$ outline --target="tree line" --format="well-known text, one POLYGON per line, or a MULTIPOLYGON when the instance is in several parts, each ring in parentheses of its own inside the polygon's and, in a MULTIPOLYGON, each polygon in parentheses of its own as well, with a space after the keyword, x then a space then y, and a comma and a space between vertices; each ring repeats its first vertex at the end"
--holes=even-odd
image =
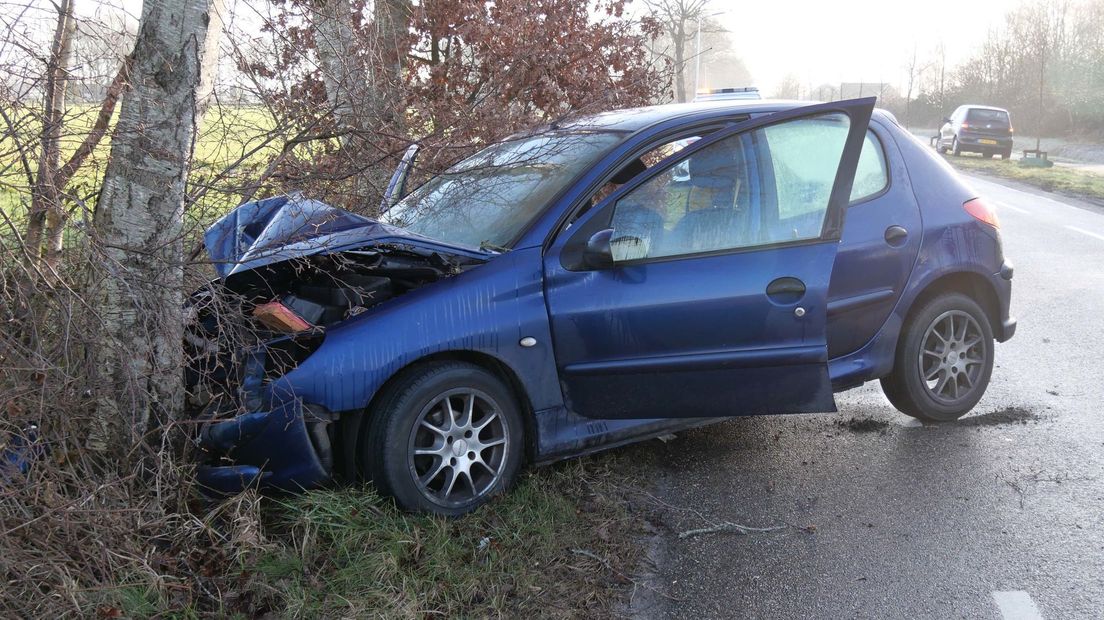
POLYGON ((958 105, 970 103, 999 106, 1010 110, 1017 131, 1034 135, 1055 136, 1076 135, 1084 139, 1104 139, 1104 0, 1040 0, 1020 4, 1005 15, 1002 24, 985 32, 973 53, 958 65, 948 66, 944 45, 938 44, 926 55, 913 50, 905 62, 906 82, 899 97, 886 102, 902 121, 912 126, 935 126, 958 105))

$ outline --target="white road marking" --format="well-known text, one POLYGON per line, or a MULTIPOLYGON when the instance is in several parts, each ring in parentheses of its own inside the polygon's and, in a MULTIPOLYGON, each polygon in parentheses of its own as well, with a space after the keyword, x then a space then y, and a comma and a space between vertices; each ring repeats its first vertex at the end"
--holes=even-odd
POLYGON ((1077 227, 1069 225, 1066 225, 1065 228, 1069 229, 1094 238, 1099 240, 1104 241, 1104 235, 1099 234, 1077 227))
POLYGON ((1003 592, 993 592, 993 596, 1002 616, 1003 620, 1042 620, 1042 615, 1027 591, 1005 591, 1003 592))
POLYGON ((1027 214, 1031 212, 1026 209, 1016 207, 1004 202, 998 201, 997 203, 999 207, 1008 209, 1022 214, 1027 214))

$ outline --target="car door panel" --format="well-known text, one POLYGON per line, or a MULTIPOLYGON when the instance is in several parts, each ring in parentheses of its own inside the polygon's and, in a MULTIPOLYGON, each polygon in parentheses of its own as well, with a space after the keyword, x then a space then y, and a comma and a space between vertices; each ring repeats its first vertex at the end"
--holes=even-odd
MULTIPOLYGON (((782 241, 733 249, 624 261, 604 270, 579 267, 579 241, 610 224, 612 205, 663 171, 642 175, 598 206, 552 244, 545 257, 545 285, 555 352, 566 404, 572 411, 593 418, 699 417, 835 410, 827 368, 827 294, 837 250, 842 206, 847 198, 874 100, 870 99, 808 107, 747 121, 692 145, 682 157, 706 156, 701 151, 724 139, 760 135, 758 129, 839 112, 850 117, 850 126, 835 172, 819 237, 794 241, 782 241)), ((761 235, 788 233, 794 221, 778 217, 772 226, 764 219, 761 235)), ((774 183, 767 173, 754 178, 774 183)), ((748 160, 750 165, 762 165, 762 160, 748 160)))
POLYGON ((548 283, 556 292, 552 301, 554 339, 568 405, 573 411, 593 417, 692 417, 835 410, 826 378, 826 349, 815 335, 824 332, 827 288, 837 243, 830 241, 767 251, 729 254, 693 259, 693 272, 688 261, 675 260, 590 272, 582 279, 568 272, 548 283), (797 303, 775 303, 766 298, 765 289, 780 274, 796 274, 807 290, 797 303), (795 316, 797 306, 805 311, 802 317, 795 316), (778 396, 788 390, 786 403, 778 396), (610 291, 610 295, 596 295, 595 291, 610 291))

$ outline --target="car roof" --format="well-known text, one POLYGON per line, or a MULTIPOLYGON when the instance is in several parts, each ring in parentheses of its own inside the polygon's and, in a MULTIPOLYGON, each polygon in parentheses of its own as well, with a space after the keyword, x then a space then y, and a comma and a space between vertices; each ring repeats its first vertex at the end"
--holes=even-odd
POLYGON ((606 129, 611 130, 634 131, 674 119, 696 120, 697 118, 706 119, 731 113, 745 113, 749 114, 774 112, 817 103, 805 101, 766 100, 724 100, 669 104, 616 110, 575 118, 559 125, 560 127, 606 129))
POLYGON ((972 109, 980 109, 991 110, 996 111, 1007 112, 1007 109, 1002 108, 993 106, 969 104, 965 104, 959 107, 961 108, 972 109))
MULTIPOLYGON (((689 123, 708 120, 733 114, 747 114, 751 115, 778 112, 823 103, 816 101, 806 101, 767 99, 752 100, 748 99, 740 100, 725 100, 670 104, 615 110, 576 118, 557 124, 556 128, 569 129, 595 129, 619 131, 635 131, 676 119, 689 123)), ((878 115, 888 117, 896 123, 892 116, 882 110, 877 110, 878 115)))

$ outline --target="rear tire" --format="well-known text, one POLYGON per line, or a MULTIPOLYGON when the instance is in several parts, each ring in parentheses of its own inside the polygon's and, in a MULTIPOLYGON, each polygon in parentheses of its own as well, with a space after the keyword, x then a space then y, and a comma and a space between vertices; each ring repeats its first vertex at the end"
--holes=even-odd
POLYGON ((371 479, 380 493, 393 498, 403 510, 457 516, 473 511, 513 485, 520 471, 524 452, 524 433, 521 413, 512 390, 493 374, 478 366, 462 362, 434 362, 410 368, 391 382, 369 408, 358 449, 358 464, 362 473, 371 479))
POLYGON ((971 410, 983 396, 991 377, 995 347, 990 323, 986 314, 974 300, 960 293, 951 293, 932 298, 910 315, 903 328, 897 349, 893 373, 881 379, 882 388, 891 403, 903 413, 926 422, 944 422, 956 420, 971 410))
POLYGON ((962 154, 959 142, 956 137, 952 139, 952 152, 953 156, 958 157, 962 154))
POLYGON ((1002 160, 1008 160, 1010 159, 1012 154, 1010 149, 1009 151, 1002 152, 1001 155, 1002 160))

